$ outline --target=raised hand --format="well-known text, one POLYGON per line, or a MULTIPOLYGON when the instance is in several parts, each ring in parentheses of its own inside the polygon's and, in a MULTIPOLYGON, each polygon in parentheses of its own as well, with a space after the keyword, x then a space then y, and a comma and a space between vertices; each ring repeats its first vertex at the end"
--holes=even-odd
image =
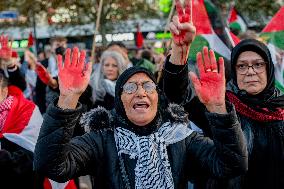
POLYGON ((1 35, 0 38, 1 47, 0 50, 0 58, 6 59, 7 60, 11 58, 12 56, 12 41, 11 41, 9 46, 9 38, 7 34, 7 36, 3 35, 1 35))
POLYGON ((42 64, 38 63, 36 63, 36 70, 35 70, 37 74, 40 79, 44 84, 48 85, 48 84, 52 78, 50 74, 47 70, 42 64))
POLYGON ((213 50, 208 51, 208 47, 203 47, 203 58, 200 52, 197 53, 197 63, 200 75, 200 79, 199 80, 195 73, 191 72, 189 74, 193 83, 196 93, 199 99, 206 107, 210 112, 222 113, 226 113, 225 98, 225 80, 224 63, 224 59, 221 57, 218 62, 219 68, 219 72, 214 52, 213 50))
POLYGON ((58 72, 59 80, 60 97, 57 105, 63 108, 75 108, 80 95, 84 92, 88 85, 90 79, 91 69, 91 63, 85 64, 85 60, 86 52, 81 50, 79 58, 79 50, 77 47, 73 47, 72 58, 71 60, 71 50, 68 48, 66 51, 64 64, 63 64, 61 55, 57 55, 59 74, 58 72))
POLYGON ((184 11, 180 1, 181 0, 175 0, 176 7, 177 13, 179 15, 173 17, 173 19, 169 26, 170 28, 171 33, 173 34, 173 38, 174 42, 177 46, 189 45, 193 40, 195 36, 196 30, 194 26, 192 24, 190 18, 191 20, 191 8, 190 4, 191 0, 185 0, 185 9, 184 11))
POLYGON ((192 25, 191 20, 191 5, 190 7, 191 0, 185 0, 185 10, 183 10, 182 6, 179 0, 175 0, 176 8, 178 14, 173 17, 172 21, 169 25, 169 27, 170 31, 173 36, 172 51, 170 59, 170 62, 177 65, 183 65, 187 63, 187 59, 189 51, 189 47, 193 40, 194 40, 196 33, 196 28, 192 25))

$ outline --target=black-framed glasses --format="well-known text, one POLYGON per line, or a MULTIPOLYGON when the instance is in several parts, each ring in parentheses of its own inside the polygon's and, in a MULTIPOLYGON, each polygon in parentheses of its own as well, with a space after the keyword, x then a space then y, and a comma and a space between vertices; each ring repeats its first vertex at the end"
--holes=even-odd
POLYGON ((236 66, 236 70, 237 70, 239 74, 243 75, 247 74, 247 73, 250 67, 251 68, 252 68, 255 73, 259 74, 264 72, 266 68, 266 62, 258 62, 254 63, 252 65, 244 64, 237 64, 236 66))
POLYGON ((156 89, 156 84, 154 82, 150 81, 144 81, 146 82, 138 83, 140 84, 133 82, 129 82, 124 84, 123 87, 123 92, 128 94, 132 94, 136 92, 137 91, 139 86, 141 85, 144 90, 148 93, 153 93, 156 89))

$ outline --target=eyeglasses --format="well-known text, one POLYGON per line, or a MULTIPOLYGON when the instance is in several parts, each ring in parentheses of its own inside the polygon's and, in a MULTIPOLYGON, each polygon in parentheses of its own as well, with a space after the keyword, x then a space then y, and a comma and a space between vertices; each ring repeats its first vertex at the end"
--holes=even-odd
POLYGON ((266 67, 266 62, 258 62, 251 65, 243 64, 238 64, 237 63, 236 68, 239 74, 243 75, 247 74, 248 71, 250 67, 252 68, 255 73, 259 74, 265 71, 266 67))
POLYGON ((141 85, 144 90, 148 93, 153 93, 156 89, 156 84, 154 82, 150 81, 146 81, 141 84, 140 84, 133 82, 125 83, 123 87, 123 92, 128 93, 126 94, 131 94, 135 93, 138 89, 139 85, 141 85))

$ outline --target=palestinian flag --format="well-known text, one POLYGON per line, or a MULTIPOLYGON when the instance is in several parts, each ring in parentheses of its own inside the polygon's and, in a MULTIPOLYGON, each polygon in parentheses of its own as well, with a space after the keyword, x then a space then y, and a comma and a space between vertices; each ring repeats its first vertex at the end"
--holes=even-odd
MULTIPOLYGON (((189 55, 189 59, 195 61, 196 61, 196 56, 197 52, 202 51, 203 47, 204 46, 208 46, 209 48, 214 50, 217 57, 221 56, 228 60, 230 60, 230 53, 231 53, 229 48, 221 39, 214 30, 211 24, 211 21, 208 15, 208 14, 207 10, 212 11, 213 9, 212 4, 208 3, 210 1, 198 0, 192 0, 192 14, 193 24, 195 25, 197 32, 197 34, 194 40, 191 45, 189 55)), ((223 33, 223 31, 219 33, 223 33)), ((216 30, 219 31, 221 30, 216 30)))
MULTIPOLYGON (((3 137, 11 142, 16 144, 29 151, 34 152, 35 146, 43 120, 43 119, 38 107, 31 101, 27 100, 20 89, 14 86, 9 86, 8 91, 8 95, 13 97, 13 101, 11 105, 11 108, 7 116, 6 120, 2 129, 0 133, 0 138, 4 138, 3 137)), ((73 180, 64 183, 58 183, 46 178, 44 184, 44 189, 77 189, 73 180)))
POLYGON ((280 9, 266 26, 262 31, 260 35, 260 37, 266 41, 266 42, 274 44, 277 48, 282 49, 284 50, 284 10, 284 6, 280 8, 280 9))
POLYGON ((261 39, 268 44, 268 47, 271 53, 272 59, 274 63, 275 69, 276 87, 282 91, 284 94, 284 74, 283 59, 282 57, 282 62, 278 62, 281 61, 281 57, 280 59, 277 57, 281 56, 280 52, 282 51, 283 53, 284 49, 284 6, 280 8, 280 9, 266 26, 262 31, 260 35, 261 39))
POLYGON ((229 13, 228 19, 227 21, 230 29, 234 32, 234 31, 239 32, 239 31, 241 32, 245 32, 247 29, 247 25, 244 19, 237 11, 233 5, 229 13))
POLYGON ((235 34, 230 31, 229 32, 230 39, 232 40, 231 44, 232 42, 233 46, 236 46, 240 41, 240 40, 235 34))

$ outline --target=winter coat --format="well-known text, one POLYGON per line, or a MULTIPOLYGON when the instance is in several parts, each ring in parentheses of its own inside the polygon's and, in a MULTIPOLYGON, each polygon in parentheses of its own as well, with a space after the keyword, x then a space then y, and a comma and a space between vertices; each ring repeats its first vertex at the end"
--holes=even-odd
POLYGON ((103 100, 96 100, 94 103, 93 108, 95 108, 99 106, 103 107, 108 110, 112 110, 114 107, 114 97, 108 93, 106 93, 103 100))
MULTIPOLYGON (((247 116, 241 114, 237 112, 238 117, 247 142, 249 158, 249 168, 247 173, 243 175, 230 180, 224 179, 209 179, 205 177, 197 182, 197 189, 202 188, 211 188, 222 189, 235 188, 233 189, 268 188, 279 189, 284 187, 284 131, 284 121, 257 121, 247 116)), ((208 127, 208 122, 205 118, 205 108, 195 95, 194 90, 191 85, 192 85, 188 79, 188 66, 180 66, 174 65, 167 61, 165 65, 165 69, 163 73, 163 78, 160 84, 170 101, 182 104, 187 112, 189 113, 189 119, 202 129, 205 136, 212 138, 213 136, 210 127, 208 127), (179 82, 179 86, 175 84, 179 82)), ((250 117, 258 116, 255 114, 250 117)))
MULTIPOLYGON (((36 172, 48 175, 52 179, 59 182, 63 182, 69 179, 82 175, 90 174, 94 177, 95 183, 93 187, 97 189, 121 189, 126 188, 124 180, 121 166, 115 142, 114 133, 117 127, 124 127, 125 123, 120 121, 115 112, 110 113, 101 108, 93 110, 93 113, 87 119, 91 127, 89 132, 82 136, 72 138, 74 128, 80 118, 82 111, 82 106, 79 104, 75 110, 63 110, 59 108, 53 103, 48 108, 38 141, 36 145, 34 163, 36 172)), ((214 140, 213 141, 194 132, 181 141, 167 146, 168 155, 175 188, 181 189, 186 187, 188 180, 193 180, 202 175, 206 174, 218 178, 226 178, 235 176, 244 173, 247 168, 247 162, 246 158, 247 154, 246 147, 243 140, 243 136, 232 105, 227 105, 229 113, 224 115, 206 112, 206 116, 211 126, 214 140)), ((136 164, 136 160, 123 153, 121 156, 124 162, 125 171, 129 178, 131 188, 134 188, 135 182, 135 176, 134 169, 136 164)), ((179 108, 176 115, 170 107, 168 112, 171 112, 173 123, 178 121, 179 108)))
POLYGON ((23 94, 19 88, 14 86, 10 86, 8 90, 9 92, 9 96, 13 96, 13 101, 11 105, 11 108, 8 113, 2 129, 0 132, 0 178, 1 188, 17 189, 20 188, 35 188, 36 182, 35 175, 33 171, 33 155, 34 145, 38 136, 40 127, 43 120, 38 108, 36 107, 34 103, 24 98, 23 94))

